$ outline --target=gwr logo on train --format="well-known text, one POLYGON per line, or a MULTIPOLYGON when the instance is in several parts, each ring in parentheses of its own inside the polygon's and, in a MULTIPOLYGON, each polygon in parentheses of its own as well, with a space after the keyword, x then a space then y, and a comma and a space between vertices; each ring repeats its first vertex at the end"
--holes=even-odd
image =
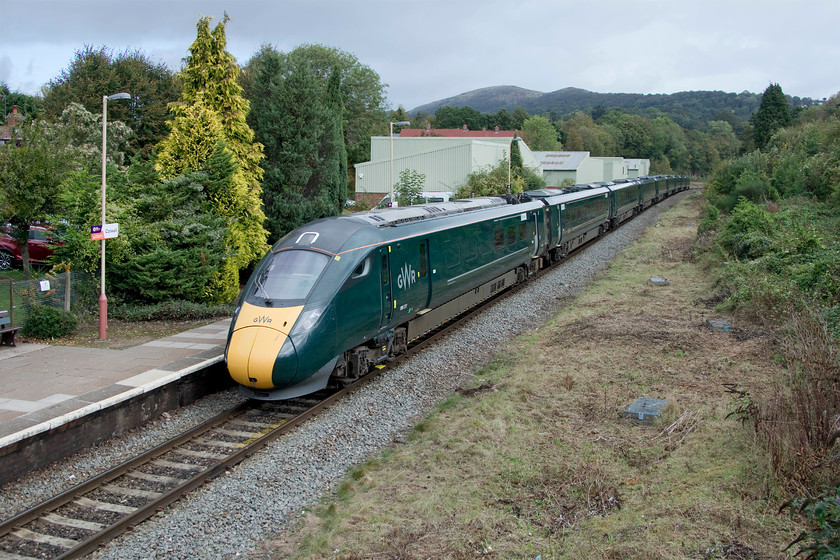
POLYGON ((263 324, 272 322, 272 319, 267 316, 263 315, 261 316, 255 317, 253 320, 254 323, 259 323, 263 324))
POLYGON ((400 289, 407 289, 411 287, 416 281, 415 271, 411 265, 406 262, 403 266, 397 279, 397 284, 400 289))

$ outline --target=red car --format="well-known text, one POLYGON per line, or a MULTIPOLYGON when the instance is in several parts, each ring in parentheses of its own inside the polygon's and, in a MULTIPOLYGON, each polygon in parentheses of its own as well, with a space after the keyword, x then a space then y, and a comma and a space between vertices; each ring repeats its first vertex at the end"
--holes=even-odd
MULTIPOLYGON (((51 229, 40 226, 30 226, 28 243, 29 251, 29 259, 31 264, 45 264, 53 254, 55 248, 64 245, 61 241, 54 237, 54 233, 51 229)), ((7 227, 5 232, 0 233, 0 271, 9 269, 15 264, 22 264, 21 244, 15 239, 9 235, 7 227)))

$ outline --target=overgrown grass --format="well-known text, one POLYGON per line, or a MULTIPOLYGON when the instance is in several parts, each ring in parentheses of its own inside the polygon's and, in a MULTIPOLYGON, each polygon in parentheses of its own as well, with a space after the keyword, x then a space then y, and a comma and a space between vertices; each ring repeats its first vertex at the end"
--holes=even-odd
POLYGON ((406 443, 352 471, 337 496, 306 517, 297 531, 270 542, 264 552, 266 558, 410 559, 433 558, 779 558, 800 527, 787 516, 777 514, 779 495, 762 449, 755 444, 751 430, 729 416, 735 404, 723 384, 735 384, 761 394, 771 378, 786 374, 772 339, 742 330, 739 337, 711 331, 704 323, 716 313, 704 303, 712 290, 711 279, 689 258, 700 212, 699 197, 691 196, 613 263, 599 280, 547 325, 507 345, 518 350, 503 354, 475 375, 475 381, 422 422, 406 443), (665 398, 671 404, 661 419, 649 425, 637 424, 622 413, 638 397, 665 398), (669 286, 653 286, 650 277, 668 277, 669 286))

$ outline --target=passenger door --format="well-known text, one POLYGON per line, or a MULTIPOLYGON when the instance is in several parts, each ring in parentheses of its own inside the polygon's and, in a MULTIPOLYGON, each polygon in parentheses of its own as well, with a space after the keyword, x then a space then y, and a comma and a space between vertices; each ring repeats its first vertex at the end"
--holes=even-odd
POLYGON ((429 245, 427 239, 413 239, 399 243, 391 252, 389 257, 392 268, 392 275, 391 282, 394 301, 393 318, 393 324, 399 324, 411 318, 418 312, 428 307, 430 295, 429 245))
POLYGON ((380 275, 382 306, 382 311, 380 323, 380 329, 389 325, 392 317, 394 306, 392 294, 392 287, 390 265, 390 247, 386 246, 379 249, 380 275))

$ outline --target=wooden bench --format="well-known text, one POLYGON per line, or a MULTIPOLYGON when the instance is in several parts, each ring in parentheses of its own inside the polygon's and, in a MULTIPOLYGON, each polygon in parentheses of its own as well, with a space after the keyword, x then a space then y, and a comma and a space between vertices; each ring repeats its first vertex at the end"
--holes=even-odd
POLYGON ((16 346, 15 339, 15 335, 22 327, 10 327, 11 321, 8 311, 4 310, 0 310, 0 345, 16 346))

